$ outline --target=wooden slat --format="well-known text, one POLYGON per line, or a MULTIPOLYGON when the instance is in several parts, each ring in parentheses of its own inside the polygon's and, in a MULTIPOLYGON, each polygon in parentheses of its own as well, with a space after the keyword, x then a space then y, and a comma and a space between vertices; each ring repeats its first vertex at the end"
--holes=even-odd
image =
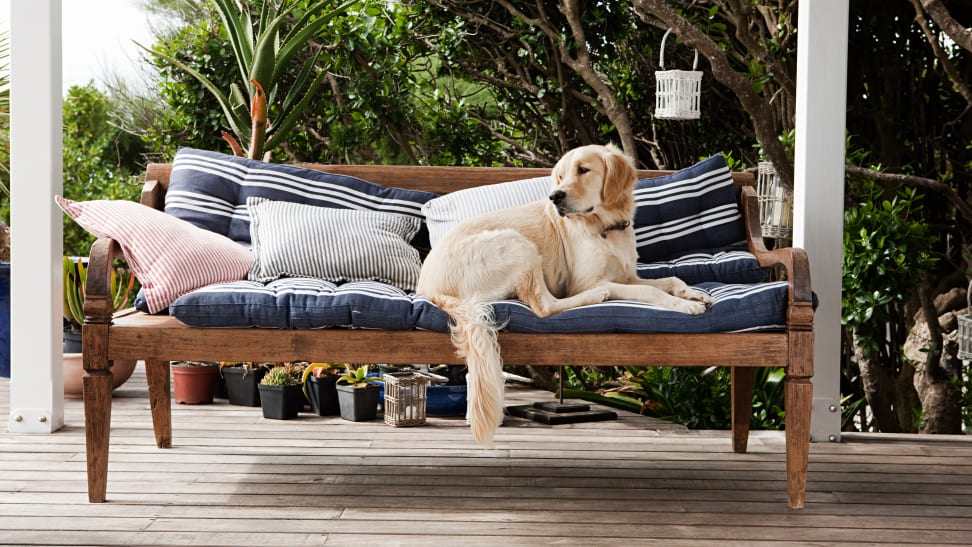
MULTIPOLYGON (((429 363, 462 364, 446 334, 423 331, 381 331, 355 330, 351 337, 345 329, 306 330, 279 330, 267 337, 267 329, 219 328, 206 329, 206 345, 199 345, 199 329, 185 327, 172 317, 134 313, 117 318, 111 327, 108 354, 111 359, 127 358, 153 360, 287 361, 298 360, 365 363, 374 361, 375 347, 381 347, 383 362, 392 364, 429 363)), ((742 366, 784 366, 787 353, 785 333, 750 333, 744 336, 727 333, 634 335, 630 334, 565 334, 549 333, 542 336, 516 333, 500 333, 505 363, 524 365, 607 365, 642 366, 653 365, 696 366, 702 363, 733 363, 742 366), (604 347, 611 347, 610 360, 605 359, 604 347)))
MULTIPOLYGON (((222 401, 206 406, 172 405, 172 449, 156 449, 144 369, 140 364, 130 381, 114 392, 108 504, 87 504, 82 403, 65 401, 66 427, 52 435, 13 435, 0 430, 0 542, 12 544, 290 545, 339 543, 424 545, 435 544, 607 544, 654 543, 662 545, 911 544, 963 545, 972 537, 972 440, 962 437, 848 435, 849 442, 812 444, 806 508, 797 512, 786 509, 784 439, 781 432, 752 431, 748 454, 733 453, 729 431, 692 431, 621 411, 619 421, 551 427, 512 419, 500 430, 494 450, 475 446, 462 418, 433 418, 427 427, 393 428, 378 421, 361 424, 304 414, 294 421, 265 420, 259 408, 233 407, 222 401)), ((507 396, 513 403, 552 397, 542 391, 510 389, 507 396)), ((8 380, 0 380, 0 414, 9 412, 8 380)))

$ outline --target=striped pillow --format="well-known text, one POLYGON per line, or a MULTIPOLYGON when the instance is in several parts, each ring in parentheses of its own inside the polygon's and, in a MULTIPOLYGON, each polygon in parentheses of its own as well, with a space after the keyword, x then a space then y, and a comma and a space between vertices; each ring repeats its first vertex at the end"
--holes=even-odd
POLYGON ((539 177, 470 188, 444 195, 427 201, 422 208, 429 231, 430 242, 433 247, 453 226, 461 221, 474 216, 506 208, 522 205, 548 197, 552 183, 551 177, 539 177))
POLYGON ((245 279, 253 260, 248 249, 224 236, 195 226, 185 221, 135 202, 106 200, 78 202, 55 196, 56 203, 69 217, 95 236, 113 238, 121 247, 132 272, 140 282, 149 314, 163 311, 178 297, 193 290, 210 284, 245 279))
POLYGON ((246 205, 247 198, 256 197, 325 207, 394 213, 422 219, 422 204, 438 195, 428 192, 387 187, 353 177, 318 171, 293 165, 275 164, 190 148, 180 148, 173 162, 169 186, 166 195, 165 212, 245 244, 250 242, 250 220, 246 205))
POLYGON ((421 267, 418 250, 408 244, 422 226, 419 218, 397 214, 322 207, 250 197, 246 202, 251 218, 250 228, 254 260, 249 276, 250 280, 265 282, 284 277, 312 277, 334 282, 377 280, 409 291, 414 290, 421 267))
POLYGON ((635 189, 636 210, 634 226, 640 262, 648 263, 680 256, 685 252, 700 249, 710 249, 738 244, 745 240, 744 226, 737 202, 732 176, 722 155, 715 155, 692 166, 665 176, 639 180, 635 189))

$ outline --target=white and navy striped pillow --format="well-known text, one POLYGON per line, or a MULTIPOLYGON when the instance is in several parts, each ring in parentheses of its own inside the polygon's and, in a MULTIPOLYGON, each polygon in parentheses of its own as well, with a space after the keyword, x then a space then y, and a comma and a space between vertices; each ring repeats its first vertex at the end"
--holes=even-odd
POLYGON ((463 220, 481 214, 522 205, 548 197, 552 182, 550 177, 533 178, 469 188, 441 196, 428 201, 423 205, 422 209, 429 231, 430 242, 433 247, 453 226, 463 220))
POLYGON ((250 242, 250 220, 246 206, 247 197, 258 197, 279 201, 286 201, 324 207, 393 213, 422 219, 422 204, 438 195, 428 192, 387 187, 353 177, 318 171, 293 165, 275 164, 190 148, 181 148, 174 159, 166 197, 165 212, 245 244, 250 242))
POLYGON ((409 291, 414 290, 421 267, 419 252, 409 244, 421 226, 420 218, 398 214, 323 207, 251 197, 245 202, 250 213, 251 242, 254 260, 249 275, 250 280, 265 282, 282 277, 312 277, 334 282, 377 280, 409 291))
POLYGON ((639 180, 635 189, 636 210, 634 226, 640 262, 647 263, 677 257, 688 251, 700 249, 710 249, 737 244, 745 240, 745 233, 731 174, 722 155, 715 155, 692 166, 666 176, 639 180))

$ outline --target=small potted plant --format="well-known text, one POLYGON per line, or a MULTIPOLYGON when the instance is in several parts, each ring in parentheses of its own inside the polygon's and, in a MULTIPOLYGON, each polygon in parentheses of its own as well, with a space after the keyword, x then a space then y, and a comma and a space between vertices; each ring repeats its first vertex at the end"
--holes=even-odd
POLYGON ((173 386, 173 396, 176 404, 209 404, 213 402, 215 382, 218 371, 217 362, 183 361, 176 361, 171 363, 173 386))
POLYGON ((304 398, 299 378, 302 370, 290 365, 272 367, 262 378, 259 385, 261 404, 264 418, 285 420, 296 418, 304 402, 304 398))
POLYGON ((348 365, 346 374, 337 379, 336 384, 341 417, 346 420, 357 422, 376 419, 381 392, 380 379, 376 376, 369 376, 368 365, 362 365, 355 367, 348 365))
POLYGON ((302 376, 302 382, 304 394, 311 405, 312 411, 319 416, 330 416, 339 415, 340 411, 336 387, 336 382, 346 365, 339 365, 328 363, 309 363, 302 376))
POLYGON ((270 367, 270 363, 234 362, 219 362, 219 369, 224 381, 229 403, 233 405, 254 407, 261 406, 260 393, 258 386, 261 380, 270 367))

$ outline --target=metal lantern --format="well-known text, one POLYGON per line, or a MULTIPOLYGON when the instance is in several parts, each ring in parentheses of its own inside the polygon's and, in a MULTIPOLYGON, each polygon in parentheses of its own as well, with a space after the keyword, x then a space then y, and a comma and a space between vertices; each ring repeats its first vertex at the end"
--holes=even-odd
POLYGON ((657 84, 655 117, 663 119, 674 119, 679 120, 698 119, 700 115, 700 101, 702 72, 696 70, 698 62, 698 51, 696 50, 691 71, 679 70, 665 70, 664 58, 666 40, 672 29, 668 29, 662 38, 659 59, 659 66, 661 70, 655 72, 657 84))
POLYGON ((767 237, 778 239, 787 239, 792 236, 793 222, 793 211, 792 196, 788 193, 783 185, 774 165, 770 162, 759 162, 757 172, 757 194, 759 206, 762 234, 767 237))
POLYGON ((385 423, 396 427, 422 425, 426 423, 427 391, 429 380, 426 376, 413 372, 384 373, 384 419, 385 423))

